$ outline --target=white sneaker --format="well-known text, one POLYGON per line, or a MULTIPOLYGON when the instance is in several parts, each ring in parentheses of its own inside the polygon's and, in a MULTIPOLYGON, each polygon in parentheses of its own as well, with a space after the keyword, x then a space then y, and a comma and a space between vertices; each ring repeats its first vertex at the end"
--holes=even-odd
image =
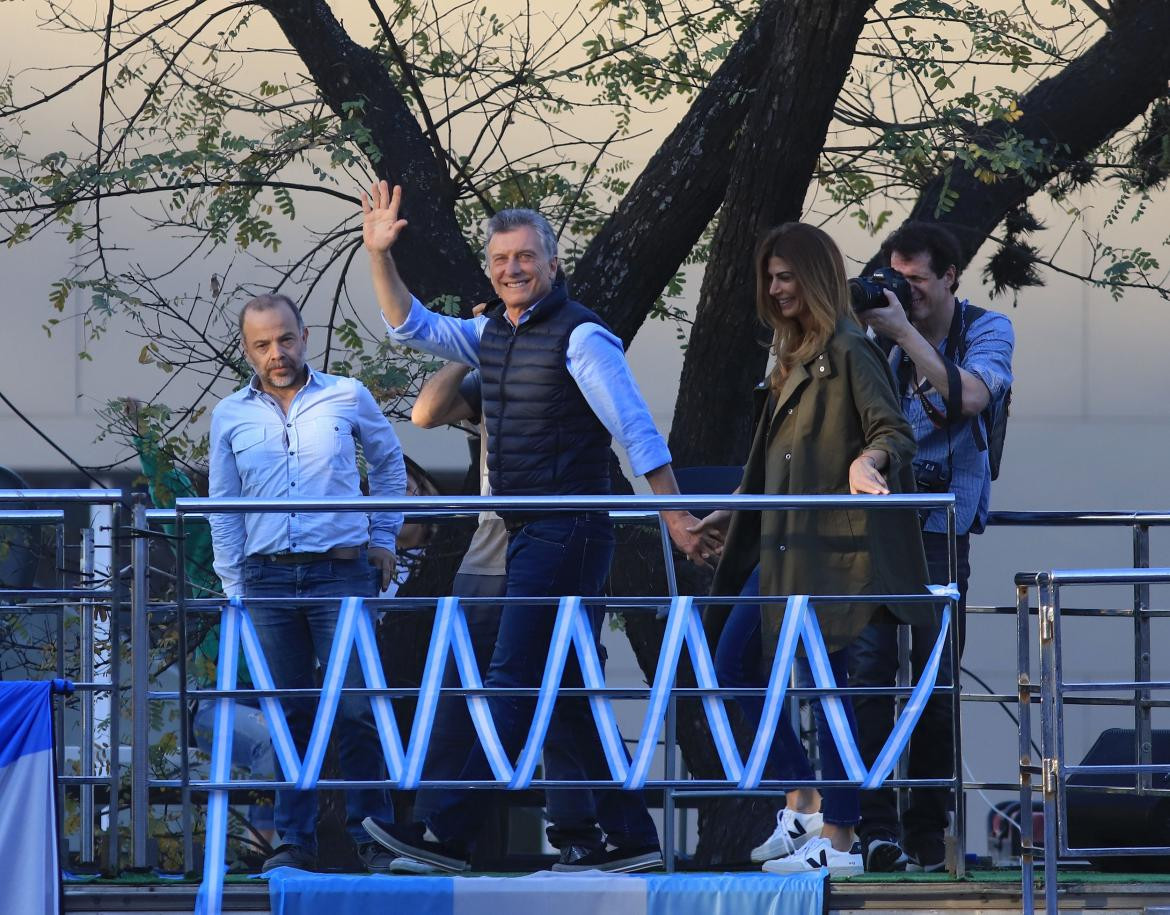
POLYGON ((803 846, 811 839, 819 837, 823 826, 823 817, 821 813, 805 814, 799 813, 789 808, 785 808, 777 813, 777 826, 772 835, 763 843, 751 851, 751 861, 758 863, 790 855, 803 846))
POLYGON ((862 874, 864 870, 861 853, 852 851, 847 852, 835 850, 828 839, 819 837, 807 842, 799 854, 794 854, 764 863, 762 869, 768 873, 787 874, 827 872, 832 876, 850 876, 862 874))

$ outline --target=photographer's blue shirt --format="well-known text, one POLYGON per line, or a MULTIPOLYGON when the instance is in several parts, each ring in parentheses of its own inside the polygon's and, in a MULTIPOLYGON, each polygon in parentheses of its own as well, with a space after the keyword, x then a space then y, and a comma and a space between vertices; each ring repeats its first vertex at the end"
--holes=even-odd
MULTIPOLYGON (((981 533, 985 526, 990 502, 991 479, 988 452, 978 447, 974 433, 975 423, 983 423, 979 416, 949 429, 937 428, 915 394, 912 381, 900 394, 904 412, 911 424, 918 447, 916 461, 932 461, 951 471, 950 491, 955 495, 956 534, 981 533)), ((965 351, 957 365, 985 382, 993 401, 1000 400, 1012 383, 1011 362, 1014 345, 1014 331, 1010 320, 1003 314, 987 311, 965 327, 965 351)), ((945 509, 930 511, 923 526, 924 531, 945 533, 947 529, 945 509)), ((926 396, 940 413, 945 413, 943 399, 932 387, 926 396)), ((890 354, 891 366, 896 367, 903 353, 898 346, 890 354)), ((944 354, 946 340, 938 344, 939 354, 944 354)), ((968 303, 964 299, 958 305, 965 310, 968 303)))

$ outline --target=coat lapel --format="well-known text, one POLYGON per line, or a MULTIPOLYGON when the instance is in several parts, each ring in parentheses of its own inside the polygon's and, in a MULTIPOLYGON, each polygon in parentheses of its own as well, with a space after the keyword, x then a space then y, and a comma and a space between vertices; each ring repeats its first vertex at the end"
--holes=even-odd
POLYGON ((772 421, 784 409, 788 406, 789 402, 794 399, 810 378, 809 370, 803 365, 796 365, 787 377, 776 400, 771 416, 772 421))

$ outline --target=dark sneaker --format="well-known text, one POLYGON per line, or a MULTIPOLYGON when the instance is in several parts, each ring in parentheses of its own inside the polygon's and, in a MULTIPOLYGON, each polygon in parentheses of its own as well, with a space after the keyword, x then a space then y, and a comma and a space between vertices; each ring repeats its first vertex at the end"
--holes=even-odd
POLYGON ((291 867, 311 871, 317 869, 317 859, 315 855, 309 853, 299 846, 288 844, 279 845, 272 855, 265 860, 261 868, 262 874, 280 867, 291 867))
POLYGON ((869 873, 900 872, 907 868, 908 858, 902 849, 892 837, 875 836, 868 839, 863 843, 865 871, 869 873))
POLYGON ((942 835, 929 835, 916 837, 906 842, 908 862, 906 867, 906 871, 931 873, 944 871, 946 864, 946 847, 942 835))
POLYGON ((396 855, 427 864, 446 871, 459 872, 470 868, 466 852, 452 844, 428 838, 425 823, 390 824, 367 816, 362 824, 367 833, 380 845, 396 855))
POLYGON ((553 864, 551 869, 556 872, 580 872, 594 870, 617 873, 629 873, 653 869, 662 866, 663 860, 660 849, 656 846, 648 846, 626 849, 621 848, 607 849, 603 847, 593 848, 571 845, 561 850, 559 860, 553 864))
POLYGON ((392 864, 396 856, 382 848, 378 843, 370 841, 360 844, 357 850, 358 856, 368 872, 375 873, 392 873, 392 864))

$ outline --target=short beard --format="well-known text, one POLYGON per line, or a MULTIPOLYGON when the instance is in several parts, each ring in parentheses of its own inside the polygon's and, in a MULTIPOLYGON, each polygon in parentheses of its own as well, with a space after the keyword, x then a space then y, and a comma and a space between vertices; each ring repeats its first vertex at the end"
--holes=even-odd
POLYGON ((267 384, 275 388, 286 388, 291 387, 303 381, 305 374, 305 366, 301 365, 298 370, 294 371, 289 380, 284 382, 277 381, 270 372, 266 379, 267 384))

